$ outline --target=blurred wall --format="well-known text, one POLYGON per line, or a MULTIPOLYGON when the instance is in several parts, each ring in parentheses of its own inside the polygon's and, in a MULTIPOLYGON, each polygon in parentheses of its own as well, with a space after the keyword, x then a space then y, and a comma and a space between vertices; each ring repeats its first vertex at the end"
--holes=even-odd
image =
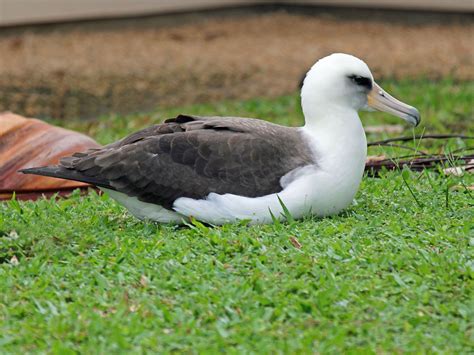
POLYGON ((70 20, 89 19, 109 17, 141 15, 171 12, 186 11, 234 6, 268 4, 313 4, 333 6, 354 6, 384 8, 433 10, 458 12, 465 11, 474 11, 474 0, 468 0, 156 0, 27 0, 0 0, 0 26, 6 26, 47 22, 61 22, 70 20))
POLYGON ((301 0, 285 1, 283 0, 282 3, 314 4, 336 6, 356 6, 365 7, 382 8, 405 9, 414 9, 440 11, 474 11, 474 0, 301 0))
POLYGON ((260 2, 253 0, 0 0, 0 25, 10 25, 61 21, 110 17, 141 15, 181 11, 186 11, 228 6, 245 5, 250 5, 260 2))

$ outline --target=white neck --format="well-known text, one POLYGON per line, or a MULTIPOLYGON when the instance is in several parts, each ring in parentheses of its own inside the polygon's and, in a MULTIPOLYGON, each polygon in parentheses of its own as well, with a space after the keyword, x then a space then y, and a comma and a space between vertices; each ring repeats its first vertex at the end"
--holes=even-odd
POLYGON ((352 108, 339 105, 331 105, 320 103, 317 105, 307 105, 303 100, 302 104, 306 123, 302 130, 308 138, 312 147, 316 159, 321 169, 334 172, 336 174, 362 174, 367 152, 366 136, 357 112, 352 108))

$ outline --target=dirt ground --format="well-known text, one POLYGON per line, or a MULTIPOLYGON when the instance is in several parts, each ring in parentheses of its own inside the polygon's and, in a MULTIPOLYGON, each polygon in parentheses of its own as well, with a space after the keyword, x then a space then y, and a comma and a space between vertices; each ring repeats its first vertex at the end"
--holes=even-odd
POLYGON ((408 23, 393 21, 372 21, 368 18, 344 20, 328 16, 306 16, 279 12, 237 17, 211 18, 194 23, 172 24, 165 26, 130 26, 81 30, 80 25, 66 30, 60 26, 56 29, 45 31, 24 30, 0 35, 0 111, 8 110, 28 116, 61 118, 92 117, 105 112, 123 112, 142 111, 161 105, 175 105, 235 98, 268 97, 294 92, 303 73, 319 58, 333 52, 351 53, 365 60, 372 69, 375 77, 423 77, 436 78, 447 76, 462 80, 474 80, 474 23, 408 23))

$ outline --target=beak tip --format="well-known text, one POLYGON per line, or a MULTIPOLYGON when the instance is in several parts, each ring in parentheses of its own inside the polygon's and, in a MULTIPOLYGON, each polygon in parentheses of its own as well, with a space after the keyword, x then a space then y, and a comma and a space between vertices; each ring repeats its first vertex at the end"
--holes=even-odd
POLYGON ((419 112, 416 108, 413 107, 411 112, 410 115, 413 119, 414 121, 413 123, 414 127, 417 127, 421 121, 421 116, 419 112))

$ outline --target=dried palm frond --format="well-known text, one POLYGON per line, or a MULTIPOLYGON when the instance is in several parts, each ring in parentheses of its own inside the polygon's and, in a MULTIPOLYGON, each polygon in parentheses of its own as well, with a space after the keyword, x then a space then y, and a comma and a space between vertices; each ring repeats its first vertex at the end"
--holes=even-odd
POLYGON ((34 175, 26 175, 17 172, 24 168, 57 164, 60 158, 78 151, 100 147, 93 139, 85 135, 48 124, 37 119, 30 119, 8 112, 0 113, 0 200, 10 199, 15 191, 17 199, 35 199, 43 195, 66 194, 77 188, 87 188, 89 185, 83 183, 34 175))

